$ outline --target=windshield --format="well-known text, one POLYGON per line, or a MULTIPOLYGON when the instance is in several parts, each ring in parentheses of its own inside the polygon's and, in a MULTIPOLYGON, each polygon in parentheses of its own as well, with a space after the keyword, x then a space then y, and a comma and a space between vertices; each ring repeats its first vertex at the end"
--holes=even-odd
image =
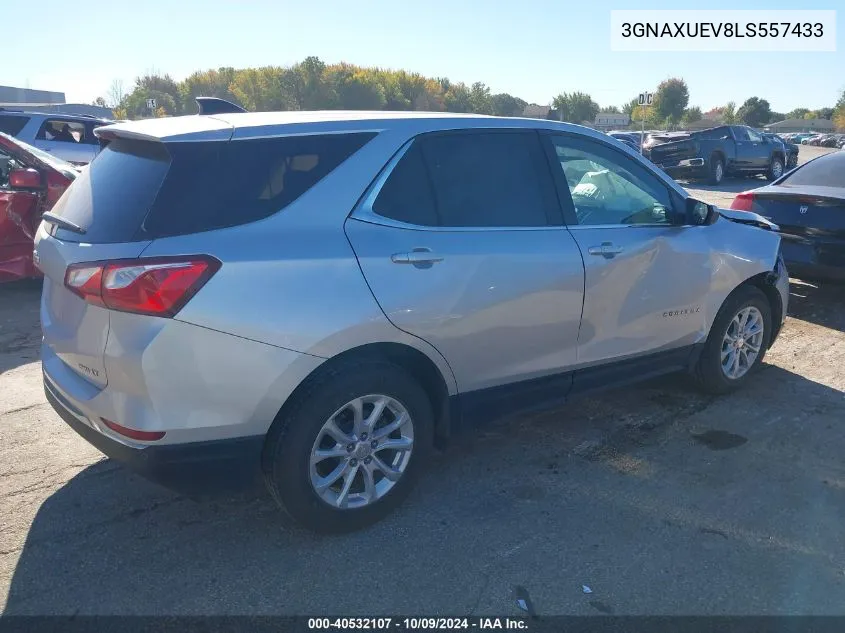
POLYGON ((72 164, 17 139, 0 132, 0 136, 9 141, 14 145, 18 146, 26 152, 31 154, 39 160, 48 165, 69 179, 73 179, 79 174, 79 170, 72 164))

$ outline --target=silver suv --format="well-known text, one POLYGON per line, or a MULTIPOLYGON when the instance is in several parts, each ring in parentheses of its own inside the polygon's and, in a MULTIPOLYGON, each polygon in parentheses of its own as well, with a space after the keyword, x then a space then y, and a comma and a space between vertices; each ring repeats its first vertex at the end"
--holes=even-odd
POLYGON ((432 447, 492 416, 557 404, 570 396, 673 371, 689 371, 709 390, 721 393, 744 383, 775 339, 786 314, 788 281, 773 226, 756 214, 716 209, 696 200, 634 152, 597 131, 549 121, 416 112, 281 112, 179 117, 114 125, 97 131, 107 146, 44 219, 36 236, 37 263, 46 275, 41 306, 43 371, 47 399, 66 422, 97 448, 153 479, 182 490, 229 487, 262 475, 275 499, 294 517, 313 530, 340 531, 359 528, 382 517, 406 496, 432 447))
POLYGON ((113 121, 87 116, 71 115, 49 112, 30 112, 0 108, 0 131, 15 137, 37 148, 52 154, 63 160, 79 166, 89 164, 100 150, 100 144, 94 132, 96 128, 113 123, 113 121))

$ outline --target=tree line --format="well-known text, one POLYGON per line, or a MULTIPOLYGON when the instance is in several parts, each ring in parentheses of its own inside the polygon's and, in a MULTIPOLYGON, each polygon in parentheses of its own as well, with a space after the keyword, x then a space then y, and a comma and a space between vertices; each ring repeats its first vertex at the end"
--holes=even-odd
MULTIPOLYGON (((528 102, 508 93, 493 94, 486 84, 478 81, 469 85, 442 77, 432 78, 408 71, 361 67, 347 63, 327 64, 313 56, 289 67, 274 66, 240 69, 228 67, 195 72, 180 82, 165 74, 149 73, 136 79, 130 91, 125 92, 120 81, 113 82, 108 94, 95 100, 96 104, 111 107, 116 118, 125 119, 171 116, 196 113, 195 96, 214 96, 235 102, 251 111, 344 109, 351 110, 410 110, 473 113, 503 116, 522 116, 528 102), (149 99, 155 99, 156 109, 153 113, 146 107, 149 99)), ((551 98, 549 118, 576 123, 593 122, 598 113, 625 113, 636 124, 644 123, 648 127, 675 127, 700 121, 705 115, 699 107, 689 105, 689 89, 683 78, 669 78, 659 84, 651 107, 640 108, 636 97, 621 106, 610 105, 600 106, 589 94, 581 92, 563 92, 551 98)), ((835 106, 814 111, 800 107, 788 113, 773 112, 765 98, 751 97, 738 107, 732 102, 710 111, 726 123, 743 123, 756 127, 787 118, 832 118, 838 127, 845 128, 845 90, 835 106)))

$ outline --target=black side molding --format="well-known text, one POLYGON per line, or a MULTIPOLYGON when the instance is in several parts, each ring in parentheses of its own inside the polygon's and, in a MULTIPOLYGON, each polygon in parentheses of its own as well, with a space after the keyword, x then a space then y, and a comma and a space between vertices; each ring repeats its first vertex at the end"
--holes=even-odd
POLYGON ((244 113, 248 111, 238 105, 220 98, 212 97, 195 97, 199 110, 197 115, 208 115, 232 113, 244 113))

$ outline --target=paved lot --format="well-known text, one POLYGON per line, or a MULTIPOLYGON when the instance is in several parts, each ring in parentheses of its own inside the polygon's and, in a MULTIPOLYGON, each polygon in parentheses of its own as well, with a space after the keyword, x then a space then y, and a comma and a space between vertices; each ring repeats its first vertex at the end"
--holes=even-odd
MULTIPOLYGON (((703 397, 675 377, 581 401, 540 416, 502 421, 490 427, 472 448, 456 448, 439 457, 407 504, 387 521, 358 534, 320 538, 284 524, 272 503, 262 497, 245 496, 196 502, 154 486, 107 460, 68 429, 43 400, 38 363, 38 286, 31 284, 0 287, 0 605, 7 614, 311 614, 436 613, 517 614, 515 591, 527 590, 539 614, 716 614, 845 614, 845 463, 845 291, 794 283, 788 324, 750 388, 724 398, 703 397)), ((700 197, 724 204, 732 194, 697 188, 700 197)), ((726 188, 742 190, 754 183, 730 181, 726 188)))

